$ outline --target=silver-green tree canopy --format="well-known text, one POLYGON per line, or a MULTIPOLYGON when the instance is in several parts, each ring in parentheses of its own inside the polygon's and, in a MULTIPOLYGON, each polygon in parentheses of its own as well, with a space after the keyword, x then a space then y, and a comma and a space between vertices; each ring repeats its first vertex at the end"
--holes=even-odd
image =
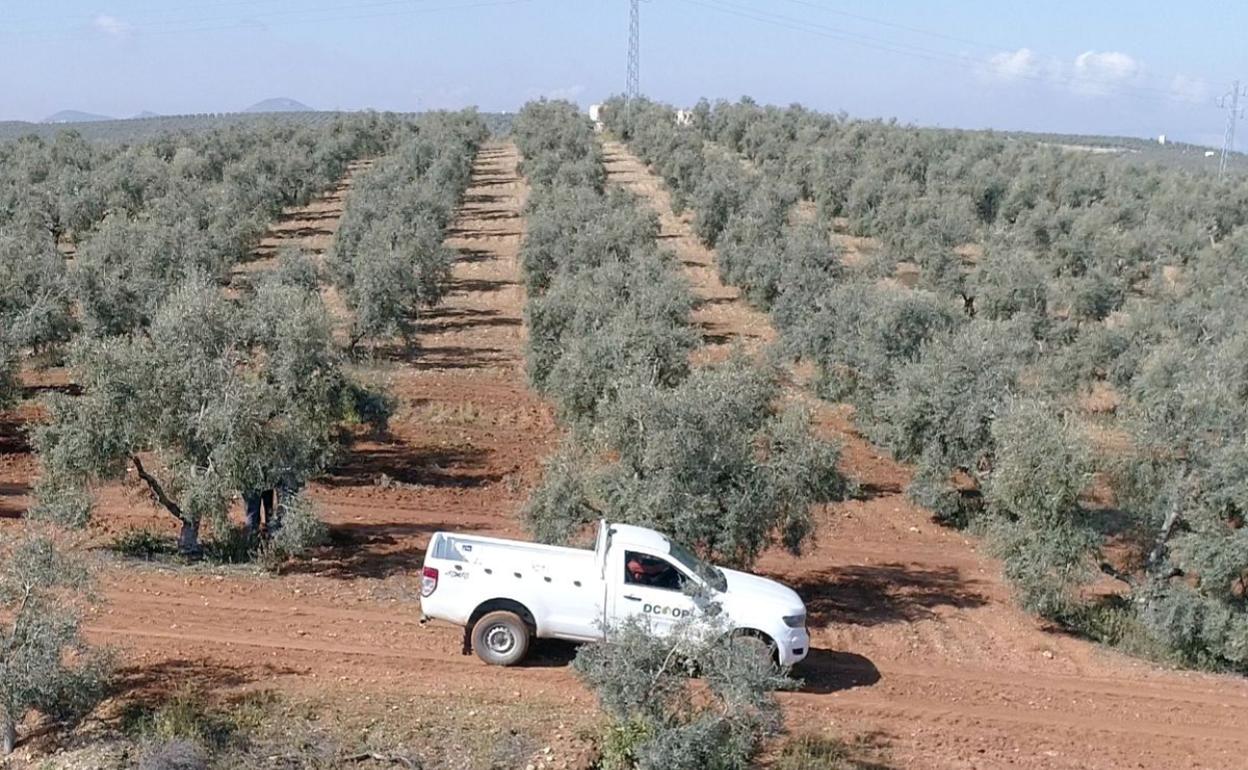
POLYGON ((271 488, 283 484, 296 487, 327 466, 337 445, 337 429, 345 419, 385 420, 386 401, 364 391, 344 374, 340 354, 332 339, 331 322, 316 292, 285 279, 286 271, 263 278, 254 292, 232 302, 207 278, 193 276, 172 291, 154 315, 147 332, 79 343, 70 359, 83 391, 79 396, 56 395, 49 401, 50 421, 35 433, 44 472, 34 513, 69 522, 83 522, 90 513, 89 486, 97 481, 121 479, 131 467, 159 504, 181 523, 180 549, 196 552, 202 521, 224 522, 230 502, 239 491, 271 488))
POLYGON ((80 633, 80 612, 90 577, 81 563, 41 533, 0 536, 0 613, 6 620, 0 624, 0 758, 12 752, 17 738, 17 726, 28 712, 35 711, 59 717, 85 713, 98 699, 108 658, 88 649, 80 633))

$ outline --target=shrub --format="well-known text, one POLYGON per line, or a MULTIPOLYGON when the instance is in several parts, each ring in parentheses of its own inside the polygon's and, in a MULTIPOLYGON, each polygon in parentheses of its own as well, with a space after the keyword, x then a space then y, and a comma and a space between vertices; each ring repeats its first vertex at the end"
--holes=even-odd
POLYGON ((36 711, 59 719, 84 715, 102 698, 109 665, 107 656, 89 648, 81 633, 81 614, 90 577, 81 562, 58 547, 50 537, 33 531, 0 539, 0 611, 9 619, 0 630, 0 757, 11 752, 16 744, 17 727, 28 712, 36 711))
POLYGON ((610 721, 604 746, 603 767, 615 770, 685 769, 740 770, 751 767, 763 741, 781 730, 781 714, 772 692, 797 685, 762 657, 745 652, 729 634, 700 634, 686 627, 677 627, 670 637, 660 638, 636 620, 611 630, 607 642, 581 647, 573 666, 597 695, 610 721), (705 696, 694 696, 690 681, 697 674, 706 686, 705 696))

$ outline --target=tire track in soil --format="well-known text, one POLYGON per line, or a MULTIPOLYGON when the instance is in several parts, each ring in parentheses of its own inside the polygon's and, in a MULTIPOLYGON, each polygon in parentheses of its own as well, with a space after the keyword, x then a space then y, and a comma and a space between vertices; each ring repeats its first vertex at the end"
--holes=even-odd
MULTIPOLYGON (((806 378, 798 370, 791 396, 810 405, 820 431, 843 442, 844 468, 864 485, 865 498, 817 510, 816 545, 800 558, 774 551, 762 557, 760 568, 799 590, 811 610, 812 654, 799 673, 807 682, 803 691, 781 696, 791 726, 864 736, 883 743, 886 761, 905 768, 1243 768, 1248 741, 1240 716, 1248 705, 1248 683, 1237 677, 1164 670, 1083 641, 1049 631, 1015 606, 996 562, 980 552, 978 543, 961 533, 941 527, 904 495, 910 473, 855 432, 849 407, 821 403, 799 384, 806 378)), ((713 254, 694 235, 688 215, 673 215, 665 184, 618 141, 604 141, 608 180, 638 194, 661 218, 661 237, 677 254, 700 302, 693 316, 708 343, 700 359, 720 360, 735 344, 756 352, 776 336, 767 318, 719 280, 713 254)))
MULTIPOLYGON (((323 694, 327 688, 339 689, 350 702, 365 703, 371 691, 414 695, 474 693, 494 702, 580 691, 567 667, 570 651, 563 645, 538 643, 530 666, 511 670, 490 669, 461 653, 462 632, 446 625, 419 625, 419 568, 430 534, 446 527, 504 536, 522 536, 516 512, 540 476, 540 460, 558 442, 559 432, 550 408, 527 388, 524 367, 524 290, 517 253, 524 234, 523 207, 529 191, 518 170, 519 154, 512 143, 484 144, 475 160, 471 181, 445 243, 457 252, 448 297, 419 321, 416 345, 381 352, 389 387, 400 405, 386 435, 358 438, 337 466, 310 487, 331 530, 331 543, 275 578, 248 568, 178 569, 122 563, 108 567, 102 579, 106 602, 94 609, 87 628, 93 637, 121 648, 126 663, 154 671, 194 672, 210 684, 215 678, 240 686, 274 682, 287 691, 323 694)), ((315 253, 327 249, 342 209, 343 184, 336 199, 317 202, 315 233, 309 233, 301 210, 273 230, 294 236, 265 239, 270 256, 282 242, 294 241, 315 253)), ((153 508, 140 491, 117 489, 103 495, 99 520, 168 529, 168 515, 153 508)), ((574 696, 566 704, 569 723, 585 714, 574 696)), ((543 707, 542 721, 560 710, 543 707)))

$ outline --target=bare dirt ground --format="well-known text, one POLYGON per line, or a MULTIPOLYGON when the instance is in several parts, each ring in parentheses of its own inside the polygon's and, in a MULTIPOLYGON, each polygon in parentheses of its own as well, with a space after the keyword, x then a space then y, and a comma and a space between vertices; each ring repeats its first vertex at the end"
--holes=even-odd
MULTIPOLYGON (((461 632, 448 626, 419 625, 419 569, 430 534, 442 528, 521 536, 517 512, 540 471, 540 461, 560 437, 550 409, 527 388, 523 365, 523 286, 516 254, 525 229, 521 211, 527 195, 513 144, 487 144, 476 159, 472 180, 447 243, 459 253, 448 299, 421 320, 416 347, 391 351, 379 365, 400 405, 387 435, 361 438, 313 491, 331 530, 331 544, 276 578, 246 567, 169 567, 108 559, 103 575, 104 599, 89 624, 90 635, 121 650, 126 678, 139 688, 169 689, 184 683, 218 692, 269 686, 299 696, 331 698, 342 707, 417 722, 446 711, 486 732, 509 728, 490 717, 523 709, 525 728, 558 748, 592 716, 568 666, 568 647, 540 644, 529 667, 500 671, 461 654, 461 632)), ((30 405, 0 416, 0 525, 14 523, 26 507, 35 464, 20 429, 34 414, 30 405)), ((333 195, 287 215, 263 245, 262 258, 289 242, 315 252, 329 247, 347 185, 333 195)), ((154 508, 140 488, 129 484, 101 490, 95 535, 101 542, 120 530, 138 527, 172 531, 172 519, 154 508)))
MULTIPOLYGON (((878 745, 889 765, 920 768, 1244 768, 1248 737, 1240 717, 1248 702, 1248 681, 1235 677, 1168 671, 1050 630, 1015 607, 998 565, 971 538, 933 523, 930 513, 912 504, 904 494, 909 473, 855 433, 849 408, 823 404, 808 395, 794 394, 810 403, 821 429, 844 443, 844 468, 864 485, 865 497, 821 510, 816 546, 800 558, 777 552, 766 554, 759 567, 797 589, 809 605, 813 653, 801 671, 808 685, 800 692, 782 696, 791 730, 829 730, 878 745)), ((675 250, 702 304, 696 314, 712 348, 742 343, 749 349, 775 337, 766 318, 719 281, 712 253, 696 241, 687 218, 672 215, 664 184, 620 143, 607 141, 608 180, 629 189, 649 203, 662 219, 662 238, 675 250)))

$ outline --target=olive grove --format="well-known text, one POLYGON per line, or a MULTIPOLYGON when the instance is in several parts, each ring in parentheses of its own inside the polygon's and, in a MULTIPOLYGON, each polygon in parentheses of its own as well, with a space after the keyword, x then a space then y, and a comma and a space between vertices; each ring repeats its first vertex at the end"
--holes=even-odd
POLYGON ((690 126, 678 126, 673 109, 641 100, 625 109, 618 100, 605 106, 606 122, 674 189, 673 206, 690 209, 702 240, 718 248, 720 273, 772 316, 788 353, 816 364, 820 395, 853 403, 858 423, 871 438, 917 467, 910 493, 944 519, 988 531, 1026 605, 1050 618, 1110 639, 1127 627, 1139 629, 1183 662, 1245 669, 1248 640, 1248 574, 1242 481, 1244 399, 1241 307, 1247 272, 1248 185, 1121 158, 1086 155, 993 133, 941 131, 758 105, 748 100, 697 105, 690 126), (1079 591, 1100 570, 1123 581, 1126 603, 1106 609, 1079 591), (1135 555, 1111 558, 1102 547, 1111 538, 1135 555), (1114 394, 1107 411, 1088 407, 1097 392, 1114 394), (1092 493, 1094 476, 1108 481, 1108 492, 1092 493))
POLYGON ((553 401, 571 431, 561 450, 548 462, 544 480, 529 502, 527 514, 539 538, 567 541, 599 518, 656 526, 713 558, 747 565, 775 541, 797 552, 811 535, 810 506, 844 496, 849 486, 836 469, 838 449, 813 437, 806 415, 795 408, 780 408, 777 374, 745 359, 694 371, 689 361, 701 338, 690 321, 694 297, 672 254, 657 246, 658 222, 622 189, 603 190, 601 150, 590 124, 567 103, 541 102, 528 105, 515 120, 516 139, 525 157, 523 170, 535 186, 529 204, 530 229, 520 252, 530 293, 526 313, 530 331, 527 354, 529 381, 553 401))

